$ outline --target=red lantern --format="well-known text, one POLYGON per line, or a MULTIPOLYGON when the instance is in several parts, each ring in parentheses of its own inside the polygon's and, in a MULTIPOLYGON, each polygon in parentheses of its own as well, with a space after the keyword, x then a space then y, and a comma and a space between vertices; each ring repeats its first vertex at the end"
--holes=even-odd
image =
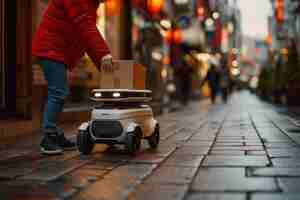
POLYGON ((205 15, 205 8, 204 7, 200 7, 197 9, 197 13, 199 17, 204 17, 205 15))
POLYGON ((176 44, 180 44, 182 41, 182 33, 181 29, 177 29, 173 31, 172 30, 168 30, 165 35, 165 38, 167 42, 171 44, 172 43, 174 42, 176 44))
POLYGON ((272 35, 269 34, 266 39, 266 43, 269 45, 273 44, 272 43, 272 38, 273 40, 272 35))
POLYGON ((182 31, 180 29, 176 29, 173 33, 173 39, 176 44, 180 44, 182 41, 182 31))
POLYGON ((108 16, 112 16, 120 14, 120 8, 121 4, 120 0, 107 0, 106 3, 106 8, 107 14, 108 16))
POLYGON ((164 3, 164 0, 147 0, 147 6, 149 11, 153 14, 159 13, 164 3))
POLYGON ((171 30, 167 30, 169 31, 166 31, 165 38, 168 43, 172 43, 173 38, 173 34, 171 30))
POLYGON ((166 65, 170 65, 171 63, 171 58, 169 56, 165 56, 163 59, 163 64, 166 65))
POLYGON ((276 11, 276 19, 278 23, 283 23, 285 18, 285 7, 284 3, 285 4, 284 0, 276 0, 275 5, 276 9, 275 13, 276 11))

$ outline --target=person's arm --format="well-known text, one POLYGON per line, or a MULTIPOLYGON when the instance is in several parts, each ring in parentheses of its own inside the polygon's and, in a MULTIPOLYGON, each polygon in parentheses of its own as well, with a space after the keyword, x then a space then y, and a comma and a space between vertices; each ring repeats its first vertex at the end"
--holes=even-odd
POLYGON ((73 23, 78 35, 79 35, 82 43, 85 47, 88 54, 91 58, 97 67, 100 68, 102 63, 102 59, 106 60, 104 56, 110 55, 110 51, 106 43, 98 30, 96 26, 96 13, 94 8, 93 10, 93 2, 90 0, 64 0, 64 6, 67 14, 70 19, 72 19, 72 23, 73 23))

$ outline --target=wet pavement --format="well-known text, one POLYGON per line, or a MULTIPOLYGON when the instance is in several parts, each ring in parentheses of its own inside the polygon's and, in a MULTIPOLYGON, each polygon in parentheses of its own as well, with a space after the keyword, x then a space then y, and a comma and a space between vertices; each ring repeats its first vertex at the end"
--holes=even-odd
POLYGON ((0 200, 60 200, 64 199, 85 200, 159 199, 170 200, 257 200, 300 200, 300 130, 299 121, 300 117, 289 112, 284 108, 280 108, 264 103, 248 92, 235 93, 227 104, 219 103, 212 105, 206 100, 199 103, 193 103, 183 110, 158 116, 161 127, 161 143, 157 151, 150 150, 147 144, 143 144, 142 150, 134 157, 130 156, 121 148, 109 148, 105 145, 98 145, 91 156, 82 156, 76 151, 63 153, 65 155, 48 157, 39 154, 36 146, 24 149, 10 149, 0 152, 0 200))

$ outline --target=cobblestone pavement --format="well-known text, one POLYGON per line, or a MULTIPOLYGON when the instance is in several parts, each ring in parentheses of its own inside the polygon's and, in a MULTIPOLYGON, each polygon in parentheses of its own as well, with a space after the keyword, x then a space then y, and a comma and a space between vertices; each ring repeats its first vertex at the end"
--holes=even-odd
POLYGON ((150 199, 183 200, 300 200, 300 135, 299 116, 293 115, 282 108, 277 108, 262 102, 250 93, 242 92, 233 95, 227 104, 218 103, 212 106, 206 100, 199 103, 193 103, 185 109, 158 117, 161 125, 161 144, 157 151, 150 150, 147 144, 143 144, 142 150, 136 157, 130 157, 121 149, 109 149, 104 145, 99 145, 91 156, 82 156, 76 151, 66 153, 60 156, 46 157, 33 150, 16 153, 9 157, 9 150, 0 152, 0 200, 60 200, 64 199, 85 200, 118 200, 126 199, 133 200, 138 199, 145 200, 150 199))

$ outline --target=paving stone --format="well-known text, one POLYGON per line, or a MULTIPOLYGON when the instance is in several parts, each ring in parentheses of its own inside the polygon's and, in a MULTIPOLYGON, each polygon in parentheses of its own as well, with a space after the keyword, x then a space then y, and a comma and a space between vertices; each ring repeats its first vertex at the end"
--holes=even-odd
POLYGON ((40 159, 43 157, 39 152, 38 154, 35 150, 33 151, 32 149, 28 150, 21 149, 10 149, 8 150, 1 150, 0 153, 0 164, 5 163, 22 159, 29 160, 33 160, 40 159))
POLYGON ((213 145, 216 147, 222 147, 226 146, 224 147, 231 146, 238 146, 236 147, 244 146, 244 143, 242 142, 231 142, 233 143, 227 142, 217 142, 213 145))
POLYGON ((195 192, 197 193, 192 193, 186 196, 185 200, 246 200, 246 194, 232 193, 199 193, 195 192))
POLYGON ((188 190, 188 185, 171 185, 151 184, 143 184, 145 185, 140 185, 136 190, 136 191, 130 194, 128 200, 161 200, 159 199, 168 200, 180 200, 184 199, 184 197, 188 190))
POLYGON ((296 157, 298 158, 272 158, 271 161, 273 165, 273 166, 278 167, 300 167, 300 157, 296 157))
POLYGON ((134 156, 130 155, 126 150, 122 150, 118 149, 117 150, 106 153, 101 153, 97 155, 93 154, 93 160, 103 161, 110 162, 122 162, 143 163, 149 163, 147 164, 159 163, 161 162, 174 151, 175 151, 176 147, 177 146, 171 145, 173 146, 168 146, 160 147, 156 150, 146 149, 142 150, 139 152, 134 156))
POLYGON ((183 146, 179 148, 178 149, 176 153, 178 154, 185 155, 206 155, 208 153, 209 149, 209 147, 196 147, 196 148, 192 146, 183 146))
POLYGON ((193 138, 202 138, 202 140, 210 140, 215 138, 217 134, 218 130, 219 127, 215 128, 208 127, 204 126, 201 127, 201 128, 195 131, 192 137, 193 138))
POLYGON ((230 140, 235 141, 241 141, 243 140, 243 136, 239 134, 238 135, 234 134, 230 135, 227 135, 220 133, 217 138, 217 142, 219 140, 223 141, 221 140, 226 140, 226 141, 230 140))
POLYGON ((201 135, 193 135, 190 139, 190 141, 196 140, 199 141, 208 142, 212 142, 214 141, 216 136, 215 135, 213 136, 209 135, 211 136, 201 135))
POLYGON ((30 163, 25 163, 21 164, 21 163, 17 165, 13 164, 9 164, 5 165, 5 164, 0 165, 0 180, 3 179, 14 179, 20 176, 23 176, 31 173, 35 170, 36 166, 34 164, 30 163))
POLYGON ((166 141, 159 145, 159 149, 164 149, 173 148, 177 148, 183 145, 184 143, 184 141, 183 141, 167 140, 166 141))
POLYGON ((213 150, 208 154, 211 155, 245 155, 245 151, 235 150, 213 150))
POLYGON ((0 183, 0 199, 3 200, 20 200, 18 199, 27 200, 39 199, 44 200, 59 200, 54 194, 50 192, 47 185, 34 182, 12 182, 8 183, 0 183))
POLYGON ((2 187, 2 185, 14 181, 0 180, 0 200, 4 194, 1 190, 9 191, 9 194, 18 194, 18 199, 41 199, 52 200, 57 197, 61 199, 65 198, 78 200, 121 199, 140 199, 217 199, 238 199, 267 199, 300 199, 297 193, 295 197, 290 193, 299 190, 299 178, 295 177, 295 170, 299 175, 300 157, 300 148, 295 150, 295 143, 300 142, 300 136, 288 129, 294 128, 284 114, 280 114, 273 106, 260 103, 258 99, 250 97, 248 93, 243 93, 238 99, 230 98, 231 103, 211 106, 209 102, 201 103, 201 112, 196 113, 195 108, 200 106, 191 104, 184 109, 159 117, 162 127, 162 143, 157 151, 150 151, 147 145, 143 145, 142 151, 133 158, 123 151, 109 152, 106 145, 97 145, 91 156, 81 157, 76 151, 56 157, 46 157, 38 155, 21 155, 19 151, 15 153, 16 157, 8 161, 0 159, 0 175, 13 179, 23 175, 30 176, 34 174, 50 176, 56 180, 46 182, 44 186, 38 183, 45 181, 38 178, 30 183, 23 185, 11 185, 2 187), (198 167, 202 159, 208 152, 217 136, 217 142, 204 163, 209 167, 201 168, 195 178, 198 167), (271 159, 274 167, 262 168, 269 164, 260 137, 262 137, 270 155, 276 157, 271 159), (221 147, 234 147, 230 150, 213 150, 221 147), (77 162, 89 162, 73 169, 77 162), (245 171, 249 167, 255 167, 252 174, 245 171), (285 133, 271 123, 269 117, 273 120, 285 133), (191 193, 187 195, 189 185, 193 179, 191 193), (226 119, 223 128, 218 132, 225 118, 226 119), (252 125, 258 128, 258 134, 252 125), (245 175, 254 175, 249 178, 245 175), (282 189, 285 193, 279 193, 282 189), (173 155, 170 153, 177 150, 173 155), (205 125, 200 125, 205 121, 205 125))
POLYGON ((163 166, 176 166, 181 167, 179 166, 186 167, 199 167, 204 157, 205 156, 193 155, 187 155, 177 154, 176 152, 170 156, 163 164, 163 166))
POLYGON ((278 177, 300 177, 300 169, 298 168, 286 168, 271 167, 267 168, 260 168, 249 170, 251 176, 255 176, 278 177))
POLYGON ((257 122, 259 121, 255 122, 254 121, 255 127, 260 128, 273 128, 274 126, 272 123, 267 121, 263 122, 257 122))
POLYGON ((185 146, 190 146, 201 147, 205 146, 203 147, 208 147, 212 146, 213 142, 211 141, 194 140, 193 140, 190 140, 183 145, 185 146))
POLYGON ((299 192, 300 178, 278 178, 279 186, 283 191, 284 192, 292 192, 296 193, 299 192))
MULTIPOLYGON (((166 132, 160 136, 160 140, 162 141, 166 140, 180 131, 179 129, 174 129, 174 130, 166 132)), ((165 132, 161 130, 160 132, 164 133, 162 132, 165 132)))
POLYGON ((54 162, 50 164, 40 165, 42 166, 37 167, 37 169, 32 173, 22 177, 20 177, 20 179, 29 180, 48 181, 52 181, 76 169, 81 167, 89 162, 90 161, 72 160, 67 160, 69 161, 59 162, 54 162))
POLYGON ((225 146, 221 147, 219 146, 215 146, 214 145, 213 150, 239 150, 243 151, 254 150, 258 151, 256 150, 264 150, 263 146, 225 146))
POLYGON ((260 135, 272 136, 270 137, 274 138, 285 138, 286 140, 286 136, 284 135, 283 134, 278 128, 273 126, 274 127, 269 128, 265 127, 267 128, 257 128, 258 131, 260 135))
POLYGON ((271 149, 273 148, 277 149, 275 148, 282 148, 284 149, 297 147, 298 145, 294 143, 290 142, 286 142, 288 143, 265 143, 265 145, 266 147, 271 149))
POLYGON ((249 150, 251 151, 246 151, 246 155, 261 156, 266 156, 267 152, 265 151, 255 151, 249 150))
POLYGON ((223 139, 218 138, 216 141, 216 142, 221 143, 243 143, 246 141, 243 139, 237 139, 233 140, 235 139, 225 138, 221 138, 223 139))
POLYGON ((133 163, 137 163, 154 164, 158 164, 165 160, 167 156, 161 156, 154 154, 146 154, 140 153, 142 154, 139 154, 133 158, 128 160, 128 162, 133 163))
POLYGON ((253 132, 249 133, 251 132, 244 133, 244 138, 245 140, 254 141, 252 142, 257 141, 261 141, 261 140, 257 133, 255 129, 254 128, 253 132))
POLYGON ((298 144, 298 148, 300 144, 300 134, 292 134, 288 133, 289 137, 296 143, 298 144))
POLYGON ((116 179, 117 181, 122 180, 129 180, 131 179, 140 181, 151 174, 153 170, 157 168, 157 165, 155 164, 126 164, 128 165, 124 165, 117 168, 107 175, 106 174, 105 178, 116 179))
MULTIPOLYGON (((89 183, 101 178, 109 172, 105 170, 101 170, 93 168, 89 168, 88 166, 85 166, 72 172, 71 173, 64 176, 63 175, 62 179, 68 180, 64 183, 68 182, 67 184, 77 188, 82 188, 89 183)), ((59 182, 61 180, 59 179, 57 180, 53 181, 55 182, 59 182)))
POLYGON ((286 137, 278 137, 276 138, 272 136, 273 137, 263 137, 263 136, 262 134, 262 138, 265 143, 286 143, 291 142, 291 139, 290 139, 286 137))
POLYGON ((271 157, 300 157, 300 148, 292 148, 288 149, 267 149, 268 155, 271 157))
POLYGON ((169 138, 168 139, 168 140, 179 141, 183 141, 185 142, 190 139, 193 134, 192 133, 188 133, 182 132, 180 133, 178 133, 174 135, 169 138))
POLYGON ((77 151, 70 151, 70 152, 62 154, 63 155, 50 156, 50 157, 48 156, 43 159, 39 160, 39 164, 46 164, 54 162, 61 162, 73 159, 77 157, 78 159, 80 155, 81 154, 77 151))
POLYGON ((127 162, 128 159, 132 158, 125 150, 121 151, 121 150, 116 151, 118 152, 104 152, 94 153, 90 155, 82 155, 81 154, 80 159, 83 160, 94 162, 96 161, 99 162, 117 163, 122 163, 127 162))
POLYGON ((63 177, 60 177, 54 181, 51 181, 47 183, 48 189, 53 194, 55 194, 55 196, 61 199, 64 199, 69 198, 76 194, 78 191, 79 190, 78 187, 73 187, 73 185, 71 184, 78 185, 80 184, 76 181, 74 181, 71 177, 65 176, 61 176, 63 177))
POLYGON ((299 194, 283 193, 264 193, 262 194, 251 194, 250 199, 251 200, 299 200, 300 198, 300 192, 299 194))
POLYGON ((88 187, 80 192, 80 193, 71 199, 78 200, 112 200, 127 199, 128 195, 132 192, 135 187, 140 184, 145 177, 149 176, 153 170, 158 166, 156 165, 148 165, 140 164, 134 165, 130 164, 130 165, 121 166, 111 172, 102 179, 92 184, 88 187))
POLYGON ((36 163, 40 161, 40 160, 44 158, 40 153, 36 154, 37 153, 29 153, 31 154, 26 154, 22 156, 13 157, 7 160, 4 160, 0 161, 0 166, 17 166, 26 165, 27 163, 31 164, 32 163, 36 163))
POLYGON ((122 162, 109 162, 96 160, 92 160, 94 161, 91 161, 86 165, 82 168, 87 169, 103 171, 106 171, 111 170, 121 165, 122 164, 124 163, 122 162))
POLYGON ((218 155, 209 155, 208 157, 207 155, 202 165, 203 166, 245 166, 243 167, 250 166, 265 166, 269 165, 269 161, 266 156, 236 156, 218 155))
POLYGON ((211 192, 243 192, 264 191, 278 191, 275 180, 274 178, 252 178, 245 177, 245 168, 221 168, 200 168, 195 178, 191 187, 192 191, 211 192))
POLYGON ((164 184, 162 183, 169 184, 189 184, 194 176, 197 170, 197 168, 193 167, 187 167, 167 166, 162 166, 155 170, 154 172, 146 181, 146 183, 155 183, 164 184))
POLYGON ((254 142, 246 140, 245 141, 245 146, 261 146, 264 144, 261 142, 254 142))

